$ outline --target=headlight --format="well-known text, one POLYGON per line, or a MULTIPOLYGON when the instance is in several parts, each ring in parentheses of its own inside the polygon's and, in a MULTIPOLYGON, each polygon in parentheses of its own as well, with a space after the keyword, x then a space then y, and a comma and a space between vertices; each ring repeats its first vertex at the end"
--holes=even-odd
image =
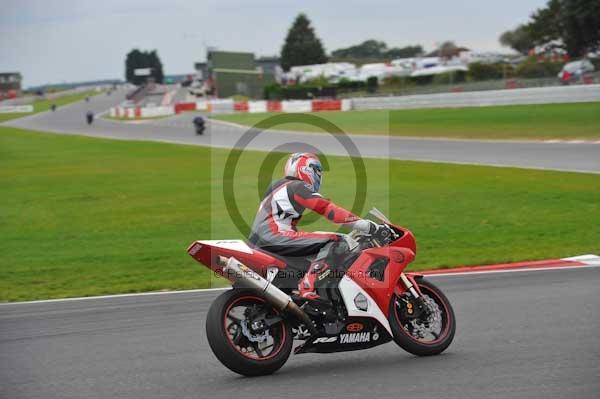
POLYGON ((368 308, 368 301, 366 297, 361 293, 359 293, 355 296, 354 301, 355 305, 359 310, 366 311, 368 308))

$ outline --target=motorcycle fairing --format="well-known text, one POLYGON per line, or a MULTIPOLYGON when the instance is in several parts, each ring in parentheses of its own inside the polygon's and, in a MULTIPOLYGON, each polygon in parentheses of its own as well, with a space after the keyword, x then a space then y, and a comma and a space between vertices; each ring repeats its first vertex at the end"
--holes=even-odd
POLYGON ((346 321, 336 333, 312 337, 294 350, 294 354, 311 353, 329 353, 367 349, 392 341, 392 337, 386 330, 376 319, 369 317, 349 317, 346 321), (360 331, 350 327, 357 325, 361 326, 360 331))
POLYGON ((339 282, 338 287, 344 302, 348 315, 352 317, 365 317, 375 319, 391 336, 392 332, 388 320, 377 303, 366 290, 361 287, 357 282, 347 275, 345 275, 339 282), (361 294, 366 300, 367 305, 365 310, 359 309, 355 300, 361 294))
MULTIPOLYGON (((381 247, 365 249, 347 271, 340 284, 344 283, 347 287, 351 288, 351 286, 347 281, 347 279, 351 280, 366 293, 381 314, 379 317, 387 322, 390 301, 399 282, 401 274, 407 266, 414 258, 414 253, 410 248, 391 246, 389 247, 381 247), (377 274, 374 274, 373 266, 377 265, 377 274), (382 267, 383 264, 383 273, 380 274, 382 267)), ((354 305, 353 298, 351 298, 351 305, 354 305)))

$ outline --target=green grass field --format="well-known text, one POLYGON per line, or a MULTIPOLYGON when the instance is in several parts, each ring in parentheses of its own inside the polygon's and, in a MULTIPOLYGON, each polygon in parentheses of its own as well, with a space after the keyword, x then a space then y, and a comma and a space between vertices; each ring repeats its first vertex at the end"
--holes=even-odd
MULTIPOLYGON (((600 139, 600 102, 592 103, 528 105, 484 107, 472 108, 454 108, 399 110, 375 110, 371 111, 323 112, 314 114, 335 124, 347 133, 370 134, 388 134, 398 136, 502 139, 600 139)), ((252 126, 275 114, 247 114, 217 115, 212 118, 252 126)), ((322 131, 318 127, 297 123, 288 123, 277 126, 277 129, 315 132, 322 131)))
MULTIPOLYGON (((64 136, 0 127, 0 184, 3 193, 0 209, 0 301, 8 301, 158 290, 207 287, 215 283, 208 270, 191 259, 184 250, 192 240, 214 238, 243 238, 229 219, 222 195, 222 175, 228 150, 145 142, 114 141, 75 136, 64 136)), ((366 160, 368 183, 367 205, 390 209, 392 219, 412 229, 418 240, 418 254, 412 269, 560 257, 600 251, 597 223, 600 218, 600 179, 597 175, 398 161, 366 160)), ((241 214, 251 221, 258 204, 257 175, 266 153, 243 152, 234 184, 241 214)), ((349 159, 329 157, 331 171, 324 175, 323 194, 349 208, 354 197, 354 177, 349 159)), ((304 228, 312 230, 331 230, 333 225, 321 220, 304 228)))
POLYGON ((50 100, 46 99, 42 100, 36 100, 32 103, 34 108, 34 113, 0 113, 0 122, 6 121, 34 114, 40 112, 49 110, 52 104, 56 104, 57 107, 59 107, 85 99, 85 97, 90 97, 98 94, 98 92, 94 90, 90 90, 82 92, 73 94, 64 95, 54 99, 50 100))

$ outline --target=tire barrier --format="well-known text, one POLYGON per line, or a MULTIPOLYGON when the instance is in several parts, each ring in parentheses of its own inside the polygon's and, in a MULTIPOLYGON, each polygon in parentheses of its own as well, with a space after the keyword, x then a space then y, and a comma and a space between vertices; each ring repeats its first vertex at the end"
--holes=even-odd
POLYGON ((164 116, 175 115, 175 110, 173 106, 160 106, 158 107, 112 107, 109 111, 110 117, 115 118, 137 119, 159 117, 164 116))
POLYGON ((174 106, 175 113, 180 113, 186 111, 192 111, 196 110, 196 103, 194 102, 186 102, 182 103, 176 103, 174 106))
POLYGON ((340 100, 302 100, 280 101, 267 101, 263 100, 253 101, 234 101, 230 99, 217 99, 215 100, 201 100, 194 102, 187 102, 177 103, 172 106, 146 107, 114 107, 110 109, 110 117, 117 118, 138 119, 172 115, 188 111, 202 111, 210 113, 222 114, 229 113, 255 113, 278 112, 298 113, 336 111, 347 111, 353 109, 353 105, 352 100, 348 99, 340 100))
POLYGON ((215 100, 204 100, 193 103, 179 103, 175 105, 176 113, 184 111, 195 110, 213 113, 246 113, 287 112, 291 113, 295 112, 299 113, 327 111, 347 111, 353 109, 353 104, 351 99, 335 100, 305 100, 271 101, 262 100, 252 101, 234 101, 230 99, 219 99, 215 100))

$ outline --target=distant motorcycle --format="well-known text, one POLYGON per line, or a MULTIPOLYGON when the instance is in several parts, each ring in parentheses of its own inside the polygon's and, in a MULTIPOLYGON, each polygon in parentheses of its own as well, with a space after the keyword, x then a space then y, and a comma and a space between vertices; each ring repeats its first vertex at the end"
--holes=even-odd
POLYGON ((195 128, 195 131, 197 135, 201 135, 204 133, 205 127, 205 120, 202 116, 198 116, 193 119, 193 123, 195 128))
POLYGON ((242 375, 253 376, 271 374, 283 366, 291 352, 294 340, 303 341, 293 349, 294 354, 309 353, 326 353, 365 349, 393 341, 406 351, 419 356, 437 355, 445 350, 453 340, 456 326, 452 306, 441 290, 417 273, 405 273, 404 269, 415 258, 416 246, 413 234, 407 229, 393 224, 376 208, 370 214, 383 223, 380 234, 370 235, 354 231, 347 237, 353 244, 339 266, 342 273, 336 277, 328 276, 317 287, 319 300, 307 300, 293 292, 289 295, 278 287, 276 276, 289 268, 286 259, 249 245, 240 240, 218 240, 196 241, 189 246, 188 252, 194 259, 232 282, 234 286, 215 299, 207 314, 206 331, 208 342, 216 357, 229 369, 242 375))
POLYGON ((92 124, 94 119, 94 115, 93 112, 89 111, 86 114, 86 118, 88 125, 90 125, 92 124))

